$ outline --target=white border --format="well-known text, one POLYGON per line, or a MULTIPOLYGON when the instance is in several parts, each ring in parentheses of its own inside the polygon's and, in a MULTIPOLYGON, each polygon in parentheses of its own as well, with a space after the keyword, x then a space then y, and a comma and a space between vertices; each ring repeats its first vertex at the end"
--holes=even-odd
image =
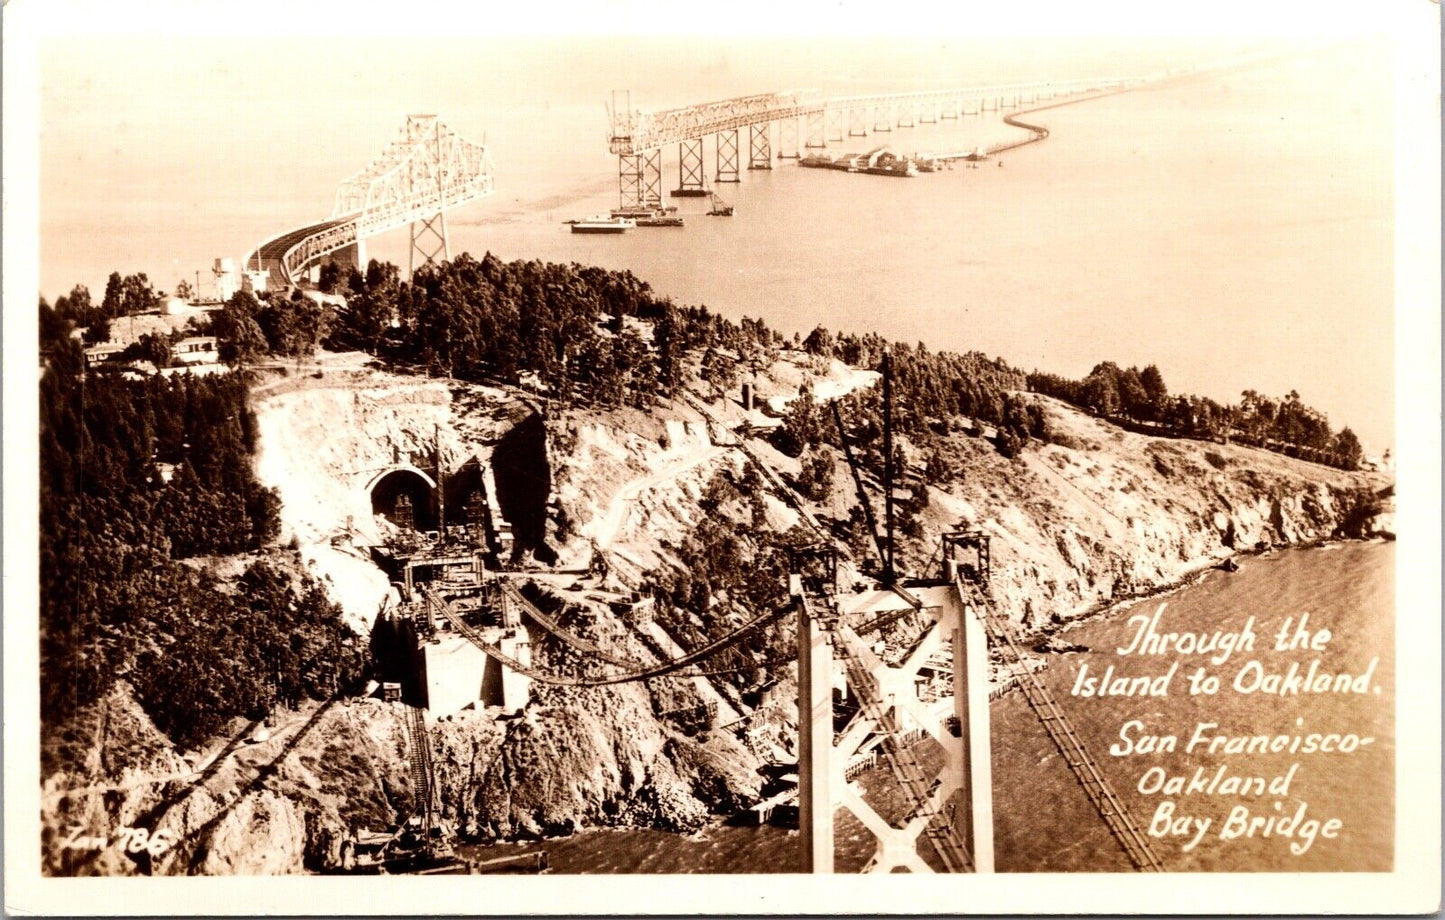
POLYGON ((10 0, 4 8, 4 429, 4 558, 5 907, 18 913, 323 913, 875 912, 1079 912, 1426 912, 1438 909, 1440 853, 1440 491, 1440 137, 1438 112, 1440 7, 1431 0, 1396 0, 1390 3, 1221 0, 1193 7, 1119 0, 1091 4, 1054 0, 987 6, 821 0, 763 7, 634 0, 516 4, 507 13, 456 2, 316 2, 188 3, 172 0, 120 4, 95 0, 10 0), (36 624, 35 309, 38 275, 37 36, 142 34, 274 36, 283 22, 287 32, 330 35, 555 34, 562 22, 569 34, 910 35, 1227 35, 1323 37, 1382 32, 1395 38, 1398 61, 1396 199, 1396 369, 1399 544, 1397 550, 1397 868, 1382 874, 1019 875, 930 877, 662 876, 327 879, 39 879, 36 624))

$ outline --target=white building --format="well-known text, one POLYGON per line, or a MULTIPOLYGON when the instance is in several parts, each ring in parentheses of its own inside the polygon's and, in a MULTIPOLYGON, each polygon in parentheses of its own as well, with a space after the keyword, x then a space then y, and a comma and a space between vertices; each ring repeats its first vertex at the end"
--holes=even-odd
POLYGON ((175 344, 172 351, 175 359, 190 365, 216 363, 220 360, 217 346, 217 339, 212 336, 194 336, 182 339, 175 344))

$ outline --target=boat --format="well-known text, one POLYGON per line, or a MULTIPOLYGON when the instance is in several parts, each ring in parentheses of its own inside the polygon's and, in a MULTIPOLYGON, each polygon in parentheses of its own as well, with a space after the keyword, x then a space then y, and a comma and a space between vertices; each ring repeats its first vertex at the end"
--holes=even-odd
POLYGON ((621 217, 594 216, 582 220, 570 221, 572 233, 621 233, 637 226, 636 222, 632 219, 621 217))
POLYGON ((977 162, 978 161, 983 161, 988 159, 988 152, 981 146, 975 149, 964 157, 965 160, 977 162))
POLYGON ((918 169, 911 159, 897 155, 883 146, 868 153, 864 162, 858 165, 865 174, 904 177, 909 177, 918 175, 918 169))
POLYGON ((610 212, 612 218, 638 219, 659 217, 674 213, 678 210, 673 206, 656 206, 644 205, 642 206, 631 206, 614 209, 610 212))
POLYGON ((725 202, 714 193, 710 193, 711 208, 707 213, 708 216, 733 216, 734 211, 733 206, 725 202))
POLYGON ((660 214, 648 217, 639 217, 634 220, 637 227, 680 227, 684 226, 684 219, 680 216, 660 214))

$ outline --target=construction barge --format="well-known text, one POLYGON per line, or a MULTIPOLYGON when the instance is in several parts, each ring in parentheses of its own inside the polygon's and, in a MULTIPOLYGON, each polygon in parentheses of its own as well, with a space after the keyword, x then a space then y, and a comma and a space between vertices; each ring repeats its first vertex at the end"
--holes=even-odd
MULTIPOLYGON (((845 153, 836 157, 825 155, 813 155, 801 158, 798 162, 801 167, 830 169, 854 173, 900 177, 914 177, 921 171, 919 160, 896 154, 886 147, 880 147, 863 154, 845 153)), ((932 171, 934 167, 930 162, 928 169, 923 171, 932 171)))

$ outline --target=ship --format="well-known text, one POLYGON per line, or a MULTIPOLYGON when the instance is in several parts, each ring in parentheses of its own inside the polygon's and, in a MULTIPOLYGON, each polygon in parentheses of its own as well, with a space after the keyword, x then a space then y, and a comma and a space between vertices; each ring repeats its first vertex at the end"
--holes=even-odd
POLYGON ((623 217, 594 216, 580 220, 569 221, 572 233, 621 233, 637 226, 635 220, 623 217))
POLYGON ((652 216, 635 218, 636 227, 684 227, 684 219, 680 216, 661 214, 657 214, 652 216))
POLYGON ((976 148, 970 153, 963 158, 969 161, 983 161, 988 159, 988 152, 981 146, 976 148))

